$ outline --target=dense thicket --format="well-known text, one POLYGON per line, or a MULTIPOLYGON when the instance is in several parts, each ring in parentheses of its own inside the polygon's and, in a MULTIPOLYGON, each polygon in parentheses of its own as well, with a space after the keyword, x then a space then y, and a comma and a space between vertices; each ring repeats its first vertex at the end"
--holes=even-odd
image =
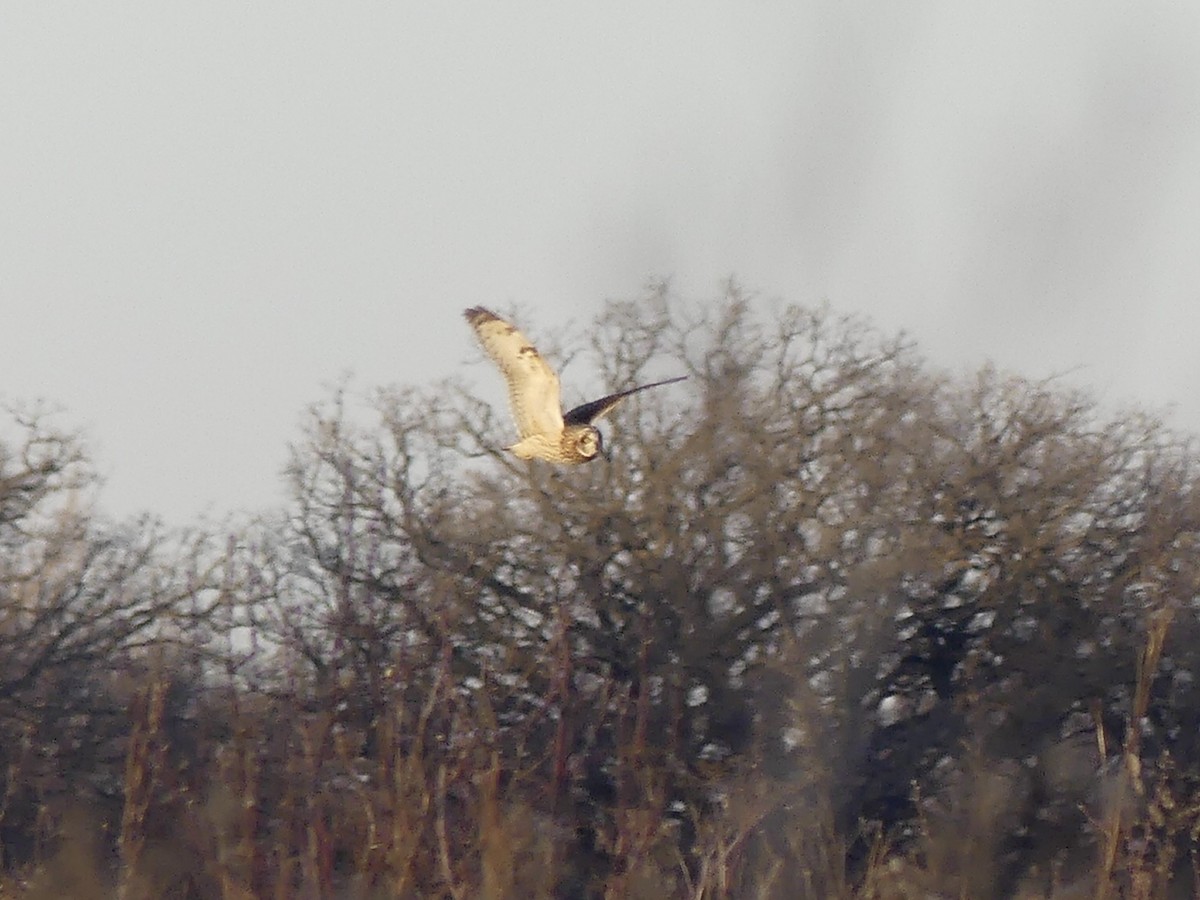
POLYGON ((604 309, 567 383, 616 388, 682 371, 690 381, 632 399, 608 424, 613 460, 563 470, 503 455, 509 424, 456 382, 356 395, 342 388, 310 410, 292 452, 287 510, 219 535, 166 533, 147 520, 116 526, 95 513, 86 453, 78 439, 34 416, 13 415, 0 454, 0 834, 5 891, 33 896, 647 897, 1024 896, 1186 896, 1200 885, 1193 848, 1200 836, 1198 637, 1200 510, 1194 449, 1142 414, 1104 416, 1085 395, 982 368, 966 378, 935 374, 906 342, 829 311, 749 302, 734 289, 713 304, 685 304, 661 289, 604 309))

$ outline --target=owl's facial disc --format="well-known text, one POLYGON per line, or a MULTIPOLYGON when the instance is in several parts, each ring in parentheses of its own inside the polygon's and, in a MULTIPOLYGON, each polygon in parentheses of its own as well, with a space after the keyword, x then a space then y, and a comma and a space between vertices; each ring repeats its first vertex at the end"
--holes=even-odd
POLYGON ((586 430, 581 431, 576 442, 576 448, 580 455, 589 460, 594 458, 599 455, 602 449, 602 441, 600 433, 597 429, 589 426, 586 430))

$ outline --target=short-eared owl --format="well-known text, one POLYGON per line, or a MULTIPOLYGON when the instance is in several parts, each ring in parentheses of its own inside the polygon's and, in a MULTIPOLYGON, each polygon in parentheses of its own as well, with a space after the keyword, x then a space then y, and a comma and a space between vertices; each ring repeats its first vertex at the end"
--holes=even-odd
POLYGON ((601 434, 592 424, 608 413, 625 397, 643 390, 684 380, 684 376, 635 387, 578 406, 564 413, 561 408, 559 379, 557 374, 525 336, 513 325, 483 307, 474 307, 464 311, 464 316, 475 332, 482 347, 500 369, 507 382, 511 409, 521 440, 506 449, 522 459, 540 459, 558 463, 577 464, 595 459, 603 450, 601 434))

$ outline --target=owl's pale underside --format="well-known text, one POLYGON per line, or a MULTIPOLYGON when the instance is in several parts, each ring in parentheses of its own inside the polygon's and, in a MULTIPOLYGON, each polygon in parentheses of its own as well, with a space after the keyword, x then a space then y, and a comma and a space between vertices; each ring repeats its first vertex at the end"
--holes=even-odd
POLYGON ((511 410, 521 440, 506 448, 520 459, 539 459, 562 464, 578 464, 594 460, 603 450, 602 436, 592 424, 611 411, 624 398, 647 389, 685 380, 684 376, 634 387, 578 406, 564 413, 561 408, 559 376, 528 339, 515 326, 483 307, 466 309, 464 315, 486 353, 500 369, 507 383, 511 410))

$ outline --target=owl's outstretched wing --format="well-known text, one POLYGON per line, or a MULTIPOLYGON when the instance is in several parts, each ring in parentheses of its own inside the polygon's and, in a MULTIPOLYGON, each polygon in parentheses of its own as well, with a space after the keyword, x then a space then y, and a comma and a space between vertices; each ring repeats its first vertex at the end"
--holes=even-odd
POLYGON ((606 415, 626 397, 644 390, 685 380, 688 376, 681 376, 669 379, 639 386, 623 391, 583 404, 572 409, 563 415, 563 419, 567 425, 591 424, 606 415))
POLYGON ((562 432, 564 422, 561 407, 559 377, 526 337, 513 325, 481 306, 465 310, 464 315, 486 353, 499 367, 507 382, 511 411, 522 440, 536 433, 556 437, 562 432))

